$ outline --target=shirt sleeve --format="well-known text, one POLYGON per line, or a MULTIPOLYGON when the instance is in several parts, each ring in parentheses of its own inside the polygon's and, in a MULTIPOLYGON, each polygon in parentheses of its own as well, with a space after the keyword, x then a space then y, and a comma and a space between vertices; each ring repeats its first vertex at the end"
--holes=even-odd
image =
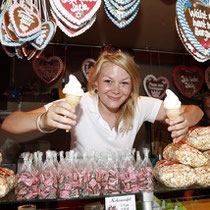
POLYGON ((151 97, 144 96, 140 96, 138 99, 138 111, 140 114, 140 116, 144 118, 144 121, 148 121, 152 123, 154 123, 155 120, 159 111, 161 105, 163 101, 159 99, 151 97))

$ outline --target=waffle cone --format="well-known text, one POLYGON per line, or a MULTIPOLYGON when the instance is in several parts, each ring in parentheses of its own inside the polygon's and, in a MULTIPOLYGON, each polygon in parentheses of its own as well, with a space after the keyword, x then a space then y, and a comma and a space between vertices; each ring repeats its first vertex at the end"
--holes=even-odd
POLYGON ((177 109, 166 109, 166 114, 169 119, 172 120, 176 119, 180 114, 180 108, 175 108, 177 109))
POLYGON ((81 98, 81 96, 77 96, 68 94, 66 94, 65 98, 67 103, 73 107, 76 108, 76 107, 79 103, 81 98))

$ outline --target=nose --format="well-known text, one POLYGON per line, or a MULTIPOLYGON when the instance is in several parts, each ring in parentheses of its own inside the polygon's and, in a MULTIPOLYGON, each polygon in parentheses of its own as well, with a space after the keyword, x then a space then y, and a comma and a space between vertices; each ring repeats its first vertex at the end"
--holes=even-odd
POLYGON ((120 90, 119 84, 115 84, 117 83, 113 84, 112 91, 113 93, 117 94, 121 91, 120 90))

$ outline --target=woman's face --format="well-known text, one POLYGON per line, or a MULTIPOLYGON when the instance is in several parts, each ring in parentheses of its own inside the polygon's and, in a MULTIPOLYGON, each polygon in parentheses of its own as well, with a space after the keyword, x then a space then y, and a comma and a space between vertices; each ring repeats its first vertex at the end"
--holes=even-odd
POLYGON ((125 101, 129 96, 131 92, 132 85, 131 83, 131 79, 129 75, 125 70, 118 66, 112 63, 109 62, 102 65, 101 71, 97 80, 95 84, 98 89, 98 94, 101 105, 105 108, 112 112, 117 112, 119 108, 125 101))

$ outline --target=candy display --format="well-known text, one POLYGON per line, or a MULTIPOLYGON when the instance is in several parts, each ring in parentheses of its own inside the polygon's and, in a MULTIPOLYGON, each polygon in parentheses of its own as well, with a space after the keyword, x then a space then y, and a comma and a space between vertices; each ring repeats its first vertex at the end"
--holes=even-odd
POLYGON ((209 164, 201 167, 195 168, 195 172, 197 176, 197 178, 196 183, 201 186, 205 187, 209 187, 210 185, 210 162, 209 164))
POLYGON ((206 126, 208 127, 197 127, 189 130, 188 134, 184 140, 185 142, 193 147, 198 149, 202 151, 209 150, 210 150, 210 126, 206 126))
POLYGON ((17 200, 28 199, 38 199, 70 198, 107 195, 114 195, 130 193, 136 193, 142 190, 146 190, 150 191, 153 189, 152 166, 148 156, 148 151, 145 152, 143 161, 137 157, 135 161, 134 153, 130 151, 125 151, 119 154, 111 153, 103 157, 99 154, 92 152, 89 154, 80 154, 72 150, 66 152, 64 158, 64 151, 59 152, 60 160, 58 161, 57 152, 48 150, 46 153, 46 160, 42 161, 42 153, 36 151, 34 154, 28 153, 23 153, 22 155, 24 162, 17 175, 18 179, 18 184, 15 190, 17 200))
POLYGON ((168 160, 161 160, 157 162, 154 168, 154 175, 157 180, 168 187, 178 188, 183 187, 187 187, 192 185, 196 183, 196 174, 193 168, 190 167, 179 163, 168 160))
POLYGON ((163 156, 165 159, 169 159, 192 167, 199 167, 204 165, 207 164, 207 159, 202 153, 202 152, 192 147, 187 144, 183 143, 176 143, 178 144, 171 143, 165 147, 163 152, 163 156))

